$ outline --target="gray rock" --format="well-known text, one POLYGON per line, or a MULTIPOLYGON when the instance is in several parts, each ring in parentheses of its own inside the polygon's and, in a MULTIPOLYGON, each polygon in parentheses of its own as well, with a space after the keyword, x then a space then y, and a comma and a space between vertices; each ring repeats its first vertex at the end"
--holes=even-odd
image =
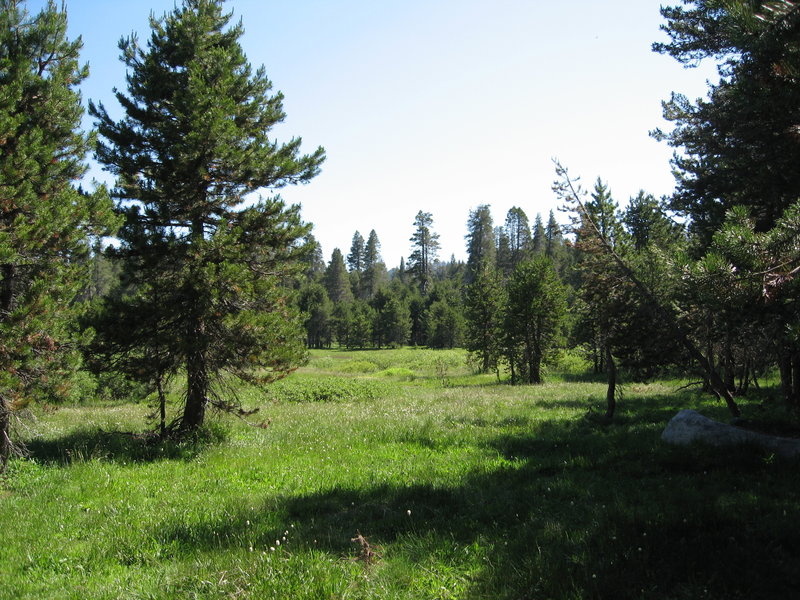
POLYGON ((786 438, 758 433, 709 419, 693 410, 684 409, 675 415, 667 425, 661 436, 664 442, 675 445, 685 445, 697 442, 701 442, 715 446, 723 446, 749 444, 761 447, 783 457, 795 457, 800 455, 800 439, 786 438))

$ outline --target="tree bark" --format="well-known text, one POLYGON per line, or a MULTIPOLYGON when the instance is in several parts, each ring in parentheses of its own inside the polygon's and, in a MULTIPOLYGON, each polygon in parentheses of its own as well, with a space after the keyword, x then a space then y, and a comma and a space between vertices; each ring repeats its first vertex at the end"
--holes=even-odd
POLYGON ((616 395, 617 373, 616 365, 611 352, 609 344, 605 344, 605 351, 608 380, 607 397, 606 395, 607 407, 605 415, 606 419, 612 419, 614 415, 616 407, 616 395))
POLYGON ((156 381, 159 400, 160 424, 160 435, 163 437, 166 433, 166 397, 163 388, 163 377, 161 373, 158 373, 156 381))
MULTIPOLYGON (((10 437, 11 407, 2 393, 0 393, 0 473, 5 471, 12 449, 10 437)), ((2 281, 0 285, 0 319, 7 319, 13 307, 14 303, 14 293, 16 270, 15 265, 11 264, 3 264, 0 270, 2 273, 2 281)))
POLYGON ((10 423, 10 407, 4 397, 0 394, 0 473, 4 473, 11 453, 12 447, 9 435, 10 423))
POLYGON ((204 323, 199 319, 190 325, 189 340, 189 352, 187 358, 187 394, 183 417, 180 426, 180 431, 192 431, 202 426, 204 422, 205 411, 208 401, 209 380, 204 335, 204 323))
POLYGON ((14 292, 16 276, 16 268, 14 264, 3 264, 1 268, 2 276, 2 285, 0 285, 0 318, 6 317, 12 310, 14 303, 14 292))

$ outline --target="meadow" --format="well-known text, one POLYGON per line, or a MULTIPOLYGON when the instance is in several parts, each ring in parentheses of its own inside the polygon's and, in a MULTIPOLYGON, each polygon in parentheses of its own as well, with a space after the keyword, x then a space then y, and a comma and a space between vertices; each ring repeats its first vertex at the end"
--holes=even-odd
MULTIPOLYGON (((0 599, 111 599, 204 598, 373 599, 790 598, 800 589, 800 492, 796 461, 785 461, 753 448, 668 447, 659 439, 665 424, 681 408, 693 408, 710 417, 728 420, 723 404, 678 380, 625 384, 614 422, 602 421, 605 386, 566 362, 550 371, 543 386, 511 386, 469 371, 462 351, 403 349, 359 352, 313 351, 310 364, 267 390, 240 390, 245 406, 261 408, 245 420, 219 414, 196 440, 156 443, 138 434, 154 426, 145 419, 152 409, 143 403, 100 403, 35 407, 21 430, 32 456, 12 461, 0 487, 0 599)), ((766 387, 742 401, 744 415, 752 419, 781 419, 766 387)))

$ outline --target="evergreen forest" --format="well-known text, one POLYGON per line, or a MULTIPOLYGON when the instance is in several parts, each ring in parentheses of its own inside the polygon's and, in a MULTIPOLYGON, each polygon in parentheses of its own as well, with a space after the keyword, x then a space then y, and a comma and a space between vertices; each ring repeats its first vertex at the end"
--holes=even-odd
POLYGON ((551 209, 542 213, 517 205, 495 221, 489 202, 445 217, 416 206, 407 223, 408 253, 395 265, 383 260, 379 228, 353 232, 350 247, 323 249, 297 207, 281 199, 282 187, 313 184, 328 158, 324 148, 307 149, 299 136, 279 144, 272 132, 286 120, 283 95, 241 49, 244 28, 223 0, 181 0, 165 15, 151 14, 148 37, 124 36, 118 46, 128 77, 114 92, 119 109, 88 101, 94 131, 84 132, 81 84, 91 74, 81 59, 81 40, 67 37, 68 7, 51 0, 36 14, 22 0, 0 0, 0 507, 0 598, 788 598, 800 583, 800 505, 794 461, 754 447, 668 447, 659 440, 667 421, 683 407, 762 433, 800 439, 800 3, 787 0, 678 0, 660 9, 667 39, 651 49, 689 67, 705 59, 717 63, 720 78, 696 101, 674 90, 662 107, 671 128, 649 134, 673 150, 674 194, 618 198, 603 176, 588 184, 554 159, 551 209), (463 218, 465 260, 442 256, 436 219, 463 218), (90 156, 115 180, 107 186, 85 181, 90 156))

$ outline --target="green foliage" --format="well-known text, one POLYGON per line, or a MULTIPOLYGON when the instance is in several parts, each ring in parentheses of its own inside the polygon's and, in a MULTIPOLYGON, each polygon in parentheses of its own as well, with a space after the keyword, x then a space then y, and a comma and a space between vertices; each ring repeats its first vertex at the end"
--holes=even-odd
POLYGON ((472 284, 467 288, 465 298, 465 347, 477 361, 479 370, 484 373, 497 368, 500 351, 502 332, 502 315, 506 301, 505 292, 502 286, 497 273, 493 270, 488 269, 481 272, 472 284))
POLYGON ((519 264, 512 274, 507 286, 507 301, 504 312, 502 329, 503 333, 502 352, 512 374, 512 382, 542 383, 541 369, 542 364, 553 350, 561 334, 561 328, 566 308, 565 294, 563 285, 555 272, 552 262, 545 255, 538 255, 519 264))
POLYGON ((431 284, 433 264, 437 257, 440 246, 438 239, 439 235, 432 230, 433 219, 431 213, 419 211, 414 219, 414 233, 410 239, 413 250, 408 259, 406 270, 416 282, 419 290, 423 295, 427 294, 431 284))
POLYGON ((682 240, 682 228, 667 216, 664 206, 655 197, 640 190, 636 197, 631 198, 622 218, 622 222, 633 243, 634 250, 641 251, 650 246, 659 247, 663 250, 674 246, 682 240))
POLYGON ((713 2, 690 0, 681 7, 661 7, 667 22, 663 27, 670 36, 670 43, 654 43, 654 49, 689 65, 708 58, 722 62, 720 82, 710 87, 708 97, 695 102, 676 92, 664 105, 664 117, 676 125, 671 132, 655 131, 654 135, 677 149, 673 162, 678 186, 670 205, 687 216, 699 250, 708 247, 714 234, 721 226, 729 209, 738 205, 746 207, 758 231, 769 230, 800 194, 800 174, 794 167, 800 158, 800 142, 796 130, 800 108, 800 36, 800 9, 792 2, 713 2))
POLYGON ((361 273, 365 267, 365 242, 363 237, 357 230, 353 237, 350 252, 347 257, 347 264, 351 272, 361 273))
POLYGON ((510 255, 510 265, 512 269, 526 258, 528 257, 532 250, 533 244, 528 217, 522 209, 518 207, 512 207, 507 214, 504 227, 508 239, 510 255))
POLYGON ((303 313, 306 332, 306 345, 310 348, 321 348, 330 346, 333 334, 332 304, 328 297, 325 287, 319 283, 307 282, 299 289, 299 308, 303 313))
POLYGON ((489 205, 480 205, 474 210, 470 212, 467 228, 467 251, 468 257, 467 261, 466 282, 468 284, 475 280, 479 273, 492 266, 496 263, 496 253, 493 223, 489 205))
POLYGON ((89 71, 78 64, 81 42, 66 39, 67 17, 51 0, 36 17, 29 15, 22 4, 11 0, 0 2, 0 370, 0 471, 10 453, 9 424, 12 412, 36 397, 52 400, 72 394, 71 374, 79 368, 81 358, 75 354, 75 343, 81 339, 74 331, 74 320, 81 307, 74 302, 89 283, 89 249, 92 237, 106 234, 115 224, 106 192, 102 188, 91 194, 72 186, 86 171, 85 158, 93 139, 80 131, 83 110, 77 88, 89 71))
POLYGON ((372 329, 373 345, 379 349, 383 346, 399 346, 404 344, 408 341, 411 330, 411 321, 409 309, 405 302, 392 293, 380 289, 374 296, 370 303, 374 311, 374 317, 372 329))
POLYGON ((337 247, 332 252, 331 258, 324 275, 325 286, 329 297, 334 304, 338 304, 352 302, 354 298, 350 282, 342 253, 337 247))
POLYGON ((94 355, 140 380, 158 382, 182 369, 187 377, 185 410, 178 427, 184 432, 202 425, 208 401, 227 402, 219 385, 223 371, 249 381, 270 381, 284 376, 304 360, 300 319, 287 284, 304 268, 300 260, 314 249, 305 240, 310 228, 301 222, 298 206, 287 207, 278 196, 244 204, 253 191, 309 181, 318 173, 324 150, 301 156, 299 137, 281 146, 272 140, 270 130, 284 119, 281 94, 273 94, 263 68, 253 71, 238 42, 243 33, 241 24, 229 26, 230 17, 217 0, 186 0, 163 18, 151 18, 152 35, 143 49, 135 36, 121 41, 122 59, 129 69, 127 93, 116 92, 125 117, 115 122, 103 106, 89 105, 105 141, 98 145, 97 157, 117 178, 118 211, 126 217, 119 254, 126 257, 126 278, 134 292, 121 292, 107 301, 96 322, 100 335, 94 355))
POLYGON ((355 402, 376 400, 386 394, 386 388, 378 382, 374 381, 340 377, 318 377, 313 379, 304 379, 294 378, 277 382, 268 388, 268 397, 274 401, 297 402, 355 402))
POLYGON ((369 374, 377 371, 381 368, 375 363, 368 360, 350 360, 352 361, 347 361, 337 367, 337 371, 342 373, 361 374, 369 374))

